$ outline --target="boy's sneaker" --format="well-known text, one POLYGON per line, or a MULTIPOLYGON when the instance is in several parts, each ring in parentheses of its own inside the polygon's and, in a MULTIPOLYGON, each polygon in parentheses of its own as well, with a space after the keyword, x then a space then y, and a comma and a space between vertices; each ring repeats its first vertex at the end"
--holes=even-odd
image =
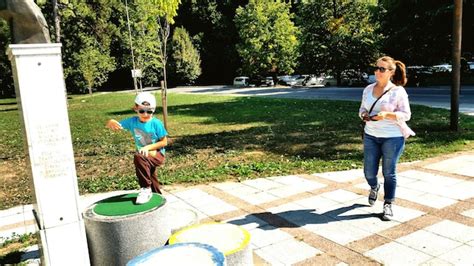
POLYGON ((390 203, 384 203, 382 218, 383 221, 388 221, 392 220, 393 216, 392 208, 392 204, 390 203))
POLYGON ((152 193, 151 188, 141 188, 139 193, 136 199, 136 204, 144 204, 148 202, 151 198, 152 197, 152 193))
POLYGON ((377 184, 377 187, 374 189, 371 188, 369 194, 368 201, 371 207, 372 206, 375 204, 375 203, 377 199, 378 195, 378 191, 380 187, 380 184, 377 184))

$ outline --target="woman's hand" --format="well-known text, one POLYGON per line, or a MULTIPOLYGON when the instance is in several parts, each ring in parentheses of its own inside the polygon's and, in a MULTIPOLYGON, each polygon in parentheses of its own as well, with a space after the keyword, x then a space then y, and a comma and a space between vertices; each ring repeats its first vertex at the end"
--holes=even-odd
POLYGON ((361 115, 362 120, 366 122, 371 120, 369 116, 368 112, 363 112, 361 115))
POLYGON ((382 111, 378 113, 377 116, 377 117, 381 118, 379 120, 389 119, 391 120, 395 120, 396 118, 396 114, 392 112, 382 111))

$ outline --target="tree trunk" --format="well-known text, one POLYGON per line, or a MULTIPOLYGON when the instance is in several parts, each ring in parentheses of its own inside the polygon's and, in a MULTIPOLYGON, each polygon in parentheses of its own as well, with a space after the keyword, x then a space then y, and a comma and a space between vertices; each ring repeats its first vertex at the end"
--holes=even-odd
POLYGON ((462 29, 462 0, 454 0, 453 21, 453 35, 452 64, 452 77, 451 100, 451 112, 450 127, 452 131, 459 132, 459 102, 460 80, 460 67, 461 51, 462 29))
POLYGON ((167 18, 158 18, 158 19, 160 26, 161 41, 162 41, 160 48, 161 55, 161 59, 163 66, 163 80, 161 83, 162 92, 163 114, 163 120, 165 128, 168 132, 167 119, 167 74, 166 70, 167 60, 167 40, 170 34, 170 25, 166 19, 167 18))
POLYGON ((55 27, 55 41, 56 43, 60 43, 61 42, 61 38, 60 33, 61 32, 60 25, 60 19, 58 5, 57 0, 53 0, 53 16, 55 27))
POLYGON ((163 121, 165 128, 168 132, 167 119, 167 115, 168 117, 167 110, 167 90, 164 81, 161 81, 162 100, 163 121))

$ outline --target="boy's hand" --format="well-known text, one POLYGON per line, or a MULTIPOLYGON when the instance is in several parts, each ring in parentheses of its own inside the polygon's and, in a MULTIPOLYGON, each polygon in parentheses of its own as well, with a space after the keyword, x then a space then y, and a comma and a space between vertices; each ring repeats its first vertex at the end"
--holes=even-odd
POLYGON ((139 149, 139 153, 145 156, 146 157, 148 157, 149 153, 150 152, 146 146, 144 147, 143 147, 139 149))
POLYGON ((113 119, 112 119, 107 122, 106 127, 111 129, 114 130, 119 130, 123 129, 120 123, 117 121, 113 119))

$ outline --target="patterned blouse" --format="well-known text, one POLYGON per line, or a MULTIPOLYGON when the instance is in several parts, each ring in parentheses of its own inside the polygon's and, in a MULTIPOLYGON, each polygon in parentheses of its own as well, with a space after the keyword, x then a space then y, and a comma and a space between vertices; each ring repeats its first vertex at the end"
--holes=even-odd
MULTIPOLYGON (((391 88, 392 89, 388 92, 378 101, 370 115, 375 115, 381 111, 395 112, 397 120, 368 121, 366 125, 366 131, 368 127, 373 128, 373 131, 377 131, 377 125, 384 126, 396 125, 400 130, 402 136, 406 139, 410 136, 414 136, 415 132, 409 128, 406 122, 411 119, 411 111, 408 98, 408 95, 405 89, 401 86, 396 86, 390 80, 384 89, 385 91, 391 88)), ((362 114, 369 111, 375 99, 372 95, 375 83, 367 86, 363 91, 361 105, 359 111, 359 117, 362 118, 362 114)))

